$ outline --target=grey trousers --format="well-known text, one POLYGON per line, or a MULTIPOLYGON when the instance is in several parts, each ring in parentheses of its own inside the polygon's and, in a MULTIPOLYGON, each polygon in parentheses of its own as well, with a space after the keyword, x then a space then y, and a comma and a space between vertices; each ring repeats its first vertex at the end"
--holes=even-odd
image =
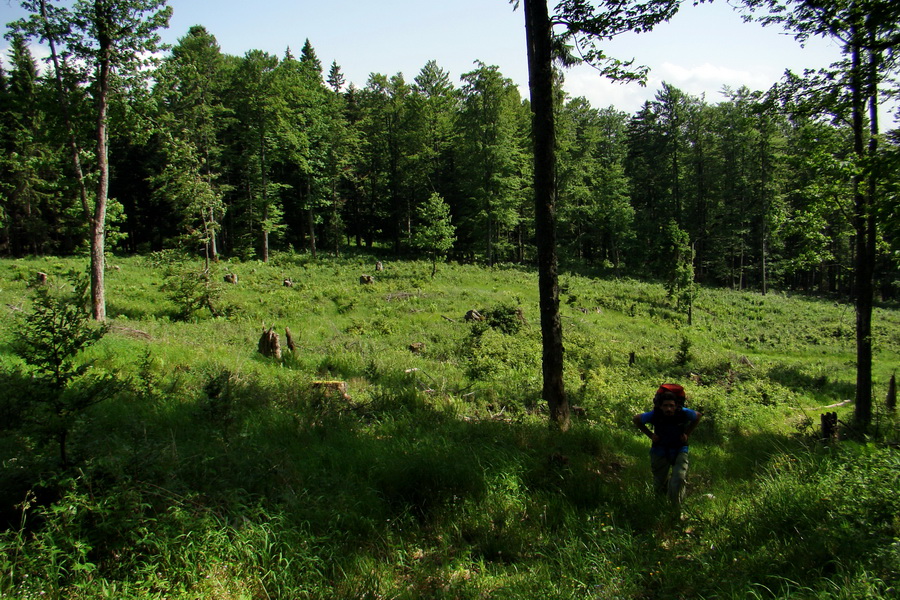
POLYGON ((673 458, 651 454, 651 467, 653 474, 655 492, 661 495, 666 493, 670 501, 679 505, 683 499, 685 491, 685 483, 689 464, 688 453, 680 452, 673 458))

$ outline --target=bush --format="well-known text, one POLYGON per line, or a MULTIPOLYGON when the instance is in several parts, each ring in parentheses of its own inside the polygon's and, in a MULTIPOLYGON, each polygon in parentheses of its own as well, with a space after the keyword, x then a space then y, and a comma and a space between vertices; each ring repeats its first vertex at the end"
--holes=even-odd
POLYGON ((57 443, 61 465, 68 465, 67 441, 70 431, 88 408, 110 397, 120 386, 113 376, 92 371, 90 363, 78 361, 83 351, 100 340, 108 330, 106 326, 92 323, 85 310, 87 299, 87 282, 72 275, 72 288, 41 286, 34 290, 31 309, 23 314, 14 335, 13 349, 24 360, 26 377, 11 376, 24 391, 7 401, 7 409, 24 426, 28 426, 40 439, 57 443))

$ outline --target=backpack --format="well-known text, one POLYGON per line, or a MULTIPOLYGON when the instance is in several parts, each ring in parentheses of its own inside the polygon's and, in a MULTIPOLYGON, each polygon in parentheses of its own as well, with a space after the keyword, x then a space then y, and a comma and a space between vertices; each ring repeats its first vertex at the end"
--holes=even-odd
POLYGON ((682 385, 670 383, 663 383, 657 390, 653 400, 654 408, 658 408, 660 406, 663 396, 668 392, 674 394, 676 399, 676 406, 679 408, 684 408, 686 399, 686 393, 682 385))

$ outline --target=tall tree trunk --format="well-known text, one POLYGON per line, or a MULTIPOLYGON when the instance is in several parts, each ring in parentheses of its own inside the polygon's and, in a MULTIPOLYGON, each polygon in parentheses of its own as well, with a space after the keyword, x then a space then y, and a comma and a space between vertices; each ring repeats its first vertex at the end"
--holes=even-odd
MULTIPOLYGON (((208 221, 204 226, 208 233, 207 237, 208 241, 206 250, 207 254, 207 270, 209 261, 218 262, 218 255, 216 239, 216 226, 217 226, 214 208, 210 207, 208 212, 208 221)), ((213 189, 213 179, 211 171, 211 159, 209 149, 209 141, 204 133, 203 142, 203 152, 205 156, 205 179, 211 190, 213 189)), ((205 132, 207 128, 205 122, 203 126, 205 132)), ((204 221, 207 218, 204 214, 204 221)))
MULTIPOLYGON (((856 317, 857 373, 854 420, 861 431, 871 422, 871 406, 872 384, 871 378, 872 356, 871 322, 873 298, 872 280, 873 260, 869 250, 869 226, 871 218, 870 190, 864 190, 863 176, 857 170, 853 177, 855 242, 856 250, 856 317)), ((851 70, 852 86, 852 124, 855 156, 860 167, 866 159, 864 117, 865 105, 869 92, 868 77, 864 77, 864 68, 862 64, 862 53, 861 32, 855 24, 851 29, 852 43, 851 70)))
POLYGON ((533 117, 535 210, 539 279, 539 290, 543 355, 542 359, 543 381, 542 396, 549 406, 551 422, 562 431, 569 429, 570 413, 563 380, 563 346, 559 304, 555 222, 556 168, 555 127, 553 105, 551 38, 552 33, 546 0, 524 0, 524 7, 528 53, 529 83, 533 117))
POLYGON ((47 26, 46 2, 41 0, 40 8, 45 27, 44 35, 49 44, 54 70, 58 98, 68 138, 68 144, 72 159, 73 169, 79 189, 81 204, 85 219, 89 222, 92 217, 88 202, 86 185, 80 161, 80 151, 71 118, 67 96, 55 42, 55 38, 47 26))
POLYGON ((307 226, 309 246, 310 253, 312 258, 317 258, 317 250, 315 232, 315 217, 313 209, 312 186, 312 175, 310 174, 305 178, 304 185, 304 191, 305 201, 307 205, 306 215, 307 219, 307 226))
MULTIPOLYGON (((105 226, 109 179, 108 147, 107 138, 107 122, 109 83, 111 55, 111 42, 108 32, 101 29, 97 35, 100 48, 97 107, 97 161, 99 175, 93 217, 91 223, 91 293, 92 313, 95 320, 102 321, 106 320, 105 291, 105 226)), ((102 28, 107 24, 101 16, 98 20, 98 27, 102 28)))
POLYGON ((265 136, 264 129, 261 129, 260 142, 260 171, 261 191, 263 203, 262 244, 263 262, 268 264, 269 254, 269 211, 268 186, 266 172, 265 136))
POLYGON ((310 206, 307 211, 307 222, 309 241, 309 246, 312 258, 317 258, 317 252, 315 232, 315 216, 312 207, 310 206))
POLYGON ((208 254, 213 262, 218 262, 217 236, 216 231, 216 225, 214 209, 210 207, 209 212, 209 233, 208 254))

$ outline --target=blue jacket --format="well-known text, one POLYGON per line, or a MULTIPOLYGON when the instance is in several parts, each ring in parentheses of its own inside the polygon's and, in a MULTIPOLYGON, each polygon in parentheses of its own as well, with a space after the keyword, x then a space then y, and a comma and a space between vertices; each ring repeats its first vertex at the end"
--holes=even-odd
POLYGON ((690 424, 698 420, 698 415, 695 411, 685 408, 679 408, 671 418, 667 418, 661 411, 653 411, 642 413, 640 417, 640 422, 645 425, 649 424, 653 426, 654 433, 659 436, 660 440, 653 443, 650 450, 652 454, 672 456, 689 451, 688 445, 681 442, 681 437, 690 424))

